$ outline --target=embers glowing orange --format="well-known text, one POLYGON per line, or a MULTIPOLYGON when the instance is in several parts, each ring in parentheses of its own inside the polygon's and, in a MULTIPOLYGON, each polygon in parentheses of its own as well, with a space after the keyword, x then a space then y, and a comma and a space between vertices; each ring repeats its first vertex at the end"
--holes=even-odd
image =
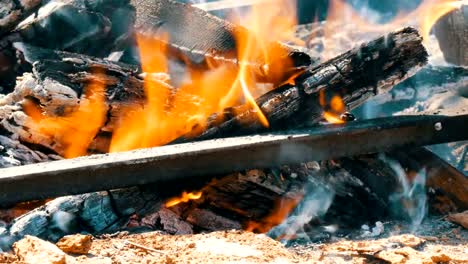
POLYGON ((180 197, 175 197, 170 199, 165 203, 165 207, 170 208, 168 207, 172 207, 178 204, 187 202, 191 200, 196 200, 201 198, 202 197, 202 193, 201 191, 199 192, 194 192, 186 193, 188 192, 183 192, 180 197))
POLYGON ((81 98, 78 106, 62 117, 47 117, 39 106, 29 101, 23 104, 24 110, 31 118, 26 124, 36 133, 52 139, 60 146, 59 150, 61 155, 67 158, 71 158, 86 155, 88 152, 88 148, 91 143, 100 129, 104 124, 106 117, 107 107, 105 103, 105 78, 99 78, 104 75, 98 71, 89 76, 90 82, 85 89, 85 93, 81 98))
POLYGON ((342 99, 339 95, 335 95, 331 98, 329 102, 327 102, 326 95, 324 90, 321 90, 319 94, 319 102, 324 111, 323 112, 323 117, 327 122, 332 123, 338 124, 346 122, 341 118, 341 116, 346 110, 346 106, 342 99))
POLYGON ((304 195, 298 195, 295 197, 285 197, 277 201, 272 213, 267 216, 259 222, 249 221, 246 225, 244 229, 247 231, 259 233, 266 233, 272 228, 282 223, 294 209, 302 199, 304 195))

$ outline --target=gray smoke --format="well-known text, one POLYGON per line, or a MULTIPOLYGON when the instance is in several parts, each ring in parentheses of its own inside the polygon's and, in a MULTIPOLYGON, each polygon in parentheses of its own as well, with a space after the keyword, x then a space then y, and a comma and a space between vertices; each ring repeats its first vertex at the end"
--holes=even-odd
POLYGON ((334 191, 324 186, 311 183, 306 190, 306 194, 304 198, 289 217, 281 224, 275 227, 269 231, 268 236, 275 238, 285 238, 286 240, 292 238, 301 238, 307 240, 309 240, 308 236, 303 228, 314 219, 324 215, 328 210, 333 201, 334 195, 335 195, 334 191))
POLYGON ((412 231, 415 232, 423 221, 427 213, 427 198, 425 186, 426 182, 426 170, 424 168, 417 172, 412 181, 409 180, 406 172, 400 163, 385 156, 386 155, 381 155, 381 159, 387 163, 393 170, 397 176, 401 187, 399 191, 391 195, 389 198, 394 215, 405 218, 411 222, 412 231))

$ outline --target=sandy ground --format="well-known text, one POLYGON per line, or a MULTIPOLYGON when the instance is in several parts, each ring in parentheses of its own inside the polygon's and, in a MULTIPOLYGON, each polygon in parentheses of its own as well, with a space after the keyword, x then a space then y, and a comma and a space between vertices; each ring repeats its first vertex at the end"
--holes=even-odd
POLYGON ((387 238, 356 241, 341 240, 325 244, 287 248, 280 243, 264 235, 241 231, 225 231, 206 234, 173 236, 152 232, 140 234, 130 234, 123 232, 116 234, 99 237, 81 236, 77 235, 64 238, 57 245, 32 237, 28 237, 14 244, 14 253, 0 255, 0 263, 178 263, 468 263, 468 242, 461 240, 457 244, 453 244, 436 237, 418 237, 411 235, 400 235, 387 238))

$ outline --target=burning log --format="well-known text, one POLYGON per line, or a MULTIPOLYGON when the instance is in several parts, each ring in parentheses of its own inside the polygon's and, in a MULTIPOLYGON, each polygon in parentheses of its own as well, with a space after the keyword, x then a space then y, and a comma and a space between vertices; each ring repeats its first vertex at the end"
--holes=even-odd
MULTIPOLYGON (((426 62, 426 54, 417 33, 411 29, 405 29, 381 38, 346 53, 330 61, 306 71, 294 80, 296 85, 286 84, 262 96, 256 100, 271 125, 271 130, 280 130, 293 126, 313 124, 322 118, 324 110, 329 104, 322 105, 320 98, 322 93, 325 99, 340 96, 346 109, 350 110, 377 93, 385 91, 410 75, 426 62)), ((84 94, 85 87, 94 82, 106 86, 108 99, 104 101, 104 106, 107 110, 101 131, 90 146, 91 152, 108 152, 110 136, 114 129, 119 112, 125 106, 143 104, 144 99, 143 82, 138 76, 137 68, 81 55, 48 51, 24 45, 22 49, 27 60, 34 63, 33 75, 26 75, 15 92, 3 99, 3 105, 14 105, 22 102, 25 96, 40 106, 47 116, 61 116, 67 113, 67 109, 77 108, 79 100, 84 94)), ((257 118, 257 114, 248 104, 225 110, 224 116, 219 115, 208 121, 207 130, 202 129, 206 126, 195 127, 191 133, 182 137, 176 142, 197 140, 258 132, 265 129, 257 118)), ((42 134, 28 124, 29 118, 17 107, 16 111, 6 111, 1 115, 4 128, 24 141, 43 146, 63 155, 64 147, 55 138, 42 134)), ((166 83, 157 81, 161 85, 170 88, 166 83)))
POLYGON ((262 57, 263 52, 259 52, 255 58, 249 58, 250 70, 258 77, 265 79, 269 82, 277 83, 285 80, 293 73, 302 69, 317 61, 316 57, 311 60, 310 56, 300 50, 278 42, 262 43, 248 30, 243 27, 218 18, 201 9, 186 4, 171 0, 150 1, 142 0, 131 0, 136 10, 135 34, 149 36, 168 45, 172 52, 173 56, 185 58, 184 61, 198 66, 211 67, 219 65, 232 65, 237 68, 242 59, 239 53, 243 50, 242 41, 249 41, 252 50, 261 50, 264 46, 267 54, 275 54, 272 61, 267 61, 267 58, 262 57), (269 70, 264 70, 267 65, 269 70))
MULTIPOLYGON (((313 67, 294 79, 294 84, 286 84, 258 98, 256 102, 269 122, 271 130, 282 129, 293 126, 302 126, 317 122, 323 118, 325 109, 330 108, 330 99, 336 96, 342 98, 343 106, 341 111, 353 109, 372 96, 387 91, 392 87, 412 75, 427 62, 427 54, 421 43, 421 38, 415 29, 406 28, 377 39, 345 53, 318 66, 313 67)), ((193 132, 180 138, 175 142, 193 141, 232 135, 246 134, 266 130, 249 105, 243 105, 231 109, 227 109, 223 116, 218 116, 211 119, 206 129, 202 130, 195 128, 193 132)))

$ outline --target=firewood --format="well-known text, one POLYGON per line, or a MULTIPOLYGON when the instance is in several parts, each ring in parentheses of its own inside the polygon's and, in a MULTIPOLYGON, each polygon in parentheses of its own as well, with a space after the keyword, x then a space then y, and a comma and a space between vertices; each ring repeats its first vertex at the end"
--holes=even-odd
MULTIPOLYGON (((189 59, 190 63, 197 66, 218 65, 231 65, 237 68, 238 64, 239 38, 246 40, 252 33, 245 28, 214 16, 199 8, 172 0, 149 1, 145 0, 131 0, 136 10, 135 34, 140 34, 148 36, 167 44, 172 52, 189 59)), ((257 48, 263 45, 269 50, 279 54, 278 58, 268 64, 270 71, 267 75, 263 69, 267 59, 259 55, 249 61, 251 71, 258 77, 262 77, 270 82, 277 83, 282 81, 293 73, 304 68, 318 60, 297 49, 279 42, 264 43, 260 44, 252 35, 252 46, 257 48), (288 63, 292 64, 288 68, 284 69, 288 63), (277 70, 281 68, 281 73, 277 70)))
MULTIPOLYGON (((254 170, 217 177, 210 182, 196 180, 190 181, 178 181, 176 186, 155 184, 103 192, 99 192, 58 198, 16 219, 0 236, 8 244, 2 244, 4 248, 25 235, 33 235, 52 241, 56 241, 65 235, 84 231, 94 233, 110 233, 127 229, 161 230, 171 234, 239 228, 247 228, 249 223, 259 223, 258 228, 273 224, 263 220, 281 209, 280 204, 288 201, 296 205, 306 194, 306 188, 325 188, 329 196, 321 198, 325 204, 329 198, 334 201, 324 215, 320 215, 314 220, 324 224, 336 224, 343 228, 381 221, 389 218, 389 195, 395 193, 400 187, 399 178, 389 164, 377 154, 351 158, 286 166, 276 169, 254 170), (163 205, 167 198, 179 194, 181 188, 188 190, 199 190, 204 193, 200 199, 167 208, 163 205)), ((426 163, 428 157, 434 161, 434 154, 422 149, 411 151, 405 149, 385 154, 389 158, 401 163, 404 167, 408 166, 408 171, 418 170, 427 165, 428 188, 434 188, 438 194, 440 187, 448 191, 451 185, 436 183, 454 181, 461 185, 454 188, 463 188, 466 184, 466 178, 455 169, 444 170, 449 166, 441 160, 426 163)), ((306 225, 314 226, 314 221, 306 225)))
MULTIPOLYGON (((323 118, 324 107, 320 105, 319 100, 320 93, 324 93, 328 99, 336 95, 341 97, 348 111, 355 108, 371 97, 379 93, 385 92, 395 85, 416 73, 427 61, 427 54, 421 43, 421 38, 415 29, 406 28, 377 39, 345 53, 318 66, 309 69, 294 80, 294 84, 286 84, 260 97, 256 101, 263 113, 270 123, 270 130, 284 129, 293 126, 303 126, 315 123, 323 118)), ((179 142, 208 139, 224 136, 252 133, 267 130, 257 117, 257 113, 248 104, 225 110, 224 116, 211 117, 207 130, 196 129, 188 135, 182 137, 174 142, 179 142)))
MULTIPOLYGON (((28 234, 55 241, 65 235, 83 231, 83 227, 90 233, 111 233, 127 228, 143 227, 173 233, 190 233, 200 230, 212 230, 239 228, 252 221, 261 222, 263 218, 269 215, 272 209, 280 209, 281 197, 285 197, 296 204, 304 194, 304 186, 311 184, 329 184, 331 188, 337 187, 340 191, 336 195, 349 206, 338 205, 329 210, 331 214, 343 216, 335 218, 335 222, 351 224, 347 219, 356 219, 351 223, 356 224, 361 220, 353 212, 362 212, 366 210, 366 204, 375 203, 384 206, 370 190, 366 191, 362 185, 356 184, 359 180, 352 175, 344 173, 340 168, 331 170, 329 165, 301 165, 268 171, 254 170, 243 173, 238 173, 218 178, 203 188, 205 181, 186 181, 177 183, 181 188, 200 188, 204 193, 201 199, 192 203, 182 204, 169 208, 164 207, 164 201, 171 196, 178 195, 180 188, 173 188, 168 185, 146 185, 139 187, 58 198, 16 219, 9 228, 0 234, 2 241, 14 241, 28 234), (311 173, 318 177, 310 183, 311 173), (343 214, 343 208, 355 208, 343 214), (356 189, 362 190, 357 194, 356 189), (323 171, 316 171, 321 167, 323 171)), ((381 217, 382 211, 375 212, 374 219, 381 217)))
POLYGON ((438 21, 434 27, 435 34, 439 42, 440 47, 447 61, 454 64, 468 66, 468 37, 466 31, 468 24, 468 5, 465 3, 461 8, 454 10, 443 17, 438 21))
POLYGON ((2 0, 0 3, 1 8, 0 19, 0 38, 7 33, 14 29, 22 20, 38 10, 41 5, 42 1, 40 0, 28 0, 22 1, 2 0))
MULTIPOLYGON (((73 0, 69 1, 51 1, 45 5, 38 11, 36 16, 31 16, 18 25, 12 30, 0 37, 0 59, 2 66, 0 73, 0 85, 3 89, 0 93, 7 93, 14 89, 15 77, 31 70, 31 66, 18 63, 19 58, 15 57, 15 49, 11 46, 15 42, 23 42, 51 49, 64 50, 102 57, 106 57, 113 51, 130 41, 131 34, 130 29, 133 24, 135 15, 133 7, 126 1, 114 1, 110 0, 100 1, 93 0, 89 1, 73 0)), ((19 2, 33 2, 32 0, 19 2)), ((29 13, 29 8, 24 10, 29 13)))
MULTIPOLYGON (((318 97, 322 90, 327 96, 340 95, 349 110, 357 106, 375 94, 386 91, 399 82, 410 76, 426 62, 426 53, 415 30, 407 28, 376 40, 344 54, 319 66, 311 68, 295 79, 296 85, 284 85, 258 98, 257 102, 271 124, 271 130, 279 130, 294 126, 303 126, 315 123, 322 118, 323 106, 320 105, 318 97)), ((109 137, 115 124, 115 117, 124 104, 141 104, 144 99, 142 86, 143 82, 138 76, 138 70, 136 66, 124 65, 87 56, 43 50, 26 45, 22 45, 26 60, 35 61, 33 75, 26 75, 18 85, 17 90, 3 100, 3 105, 13 105, 18 103, 26 96, 38 101, 48 116, 59 116, 65 113, 64 109, 76 107, 86 84, 93 80, 99 80, 107 86, 107 95, 106 106, 109 110, 108 119, 92 146, 92 151, 107 152, 109 137), (98 67, 110 74, 98 75, 94 72, 98 67), (62 92, 47 91, 53 89, 62 92), (63 92, 68 96, 62 97, 63 92)), ((255 112, 247 104, 225 110, 225 115, 209 120, 207 131, 202 131, 196 126, 191 134, 181 138, 175 142, 190 141, 234 135, 253 133, 265 130, 258 120, 255 112)), ((21 110, 3 114, 1 120, 5 129, 19 136, 22 140, 47 147, 59 152, 61 147, 54 139, 41 136, 40 133, 31 134, 25 126, 27 118, 21 110)))

